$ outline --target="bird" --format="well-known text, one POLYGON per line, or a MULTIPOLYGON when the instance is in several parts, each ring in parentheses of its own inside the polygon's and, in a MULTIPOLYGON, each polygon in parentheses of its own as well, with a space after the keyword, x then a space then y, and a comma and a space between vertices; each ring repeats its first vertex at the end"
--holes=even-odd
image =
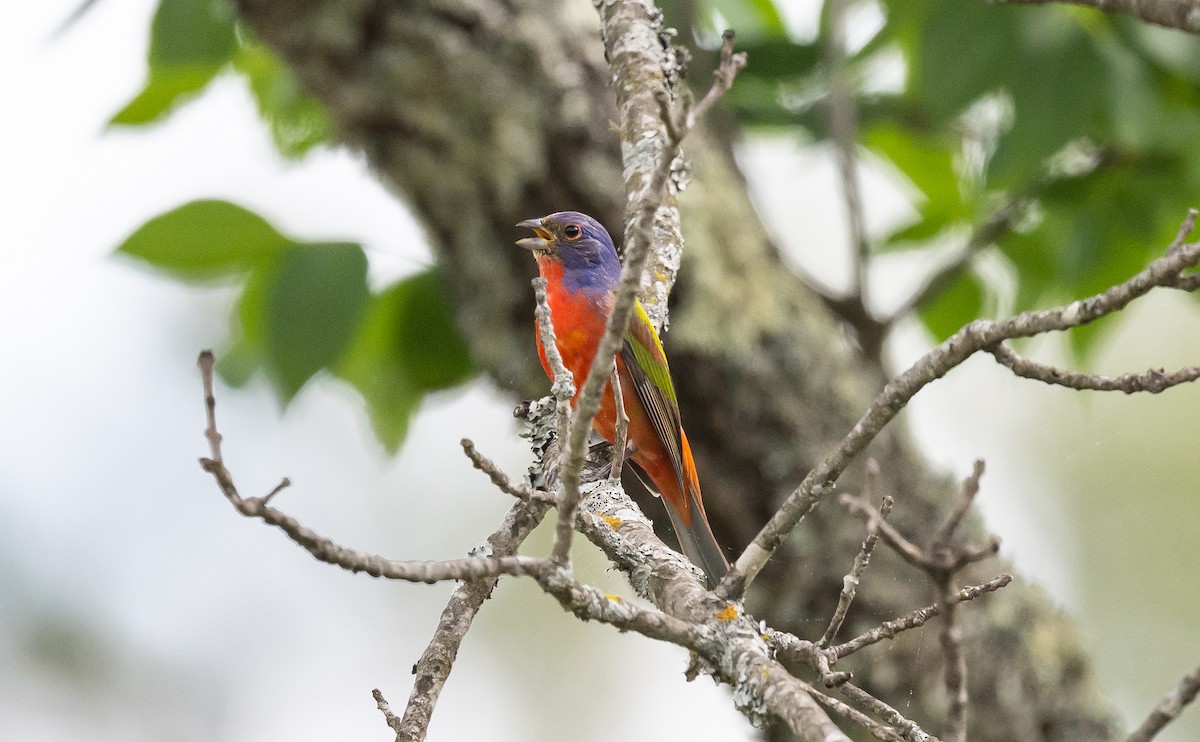
MULTIPOLYGON (((615 364, 628 425, 624 461, 631 464, 646 487, 662 498, 684 555, 704 572, 710 589, 731 569, 707 521, 692 451, 681 423, 678 402, 662 343, 643 305, 637 300, 615 364)), ((613 240, 603 225, 591 217, 576 211, 563 211, 523 221, 516 226, 533 230, 535 236, 518 240, 516 244, 531 251, 547 289, 546 293, 556 345, 564 363, 576 381, 575 405, 596 353, 615 300, 621 265, 613 240)), ((605 387, 600 408, 592 428, 611 444, 614 440, 617 416, 611 380, 605 387)), ((534 327, 540 362, 550 379, 555 379, 540 336, 534 327)))

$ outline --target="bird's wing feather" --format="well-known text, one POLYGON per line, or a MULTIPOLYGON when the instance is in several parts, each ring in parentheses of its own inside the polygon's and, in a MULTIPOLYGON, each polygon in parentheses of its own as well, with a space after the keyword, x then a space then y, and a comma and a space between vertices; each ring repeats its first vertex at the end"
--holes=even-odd
POLYGON ((675 470, 681 496, 686 492, 683 479, 684 470, 679 409, 663 347, 643 306, 637 301, 634 313, 624 337, 622 356, 633 383, 636 396, 645 410, 668 454, 675 470))

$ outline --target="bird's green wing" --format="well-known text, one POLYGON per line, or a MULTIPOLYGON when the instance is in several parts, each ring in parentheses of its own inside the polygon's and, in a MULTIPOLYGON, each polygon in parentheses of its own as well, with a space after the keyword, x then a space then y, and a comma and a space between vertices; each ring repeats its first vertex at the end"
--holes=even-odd
MULTIPOLYGON (((679 480, 680 493, 684 494, 681 425, 677 399, 661 342, 641 302, 636 302, 633 315, 624 337, 622 356, 626 367, 633 381, 634 391, 669 455, 679 480)), ((622 389, 623 395, 628 395, 628 390, 622 389)))

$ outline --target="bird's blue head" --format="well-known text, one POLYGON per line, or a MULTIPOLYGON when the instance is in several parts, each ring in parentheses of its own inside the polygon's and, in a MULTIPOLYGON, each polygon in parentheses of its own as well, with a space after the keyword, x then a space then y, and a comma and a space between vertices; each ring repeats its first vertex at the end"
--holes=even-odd
POLYGON ((519 240, 517 244, 532 251, 542 267, 561 267, 563 288, 570 291, 602 289, 606 291, 615 288, 619 280, 621 265, 613 242, 605 227, 593 218, 579 212, 565 211, 521 222, 517 226, 531 228, 536 236, 519 240))

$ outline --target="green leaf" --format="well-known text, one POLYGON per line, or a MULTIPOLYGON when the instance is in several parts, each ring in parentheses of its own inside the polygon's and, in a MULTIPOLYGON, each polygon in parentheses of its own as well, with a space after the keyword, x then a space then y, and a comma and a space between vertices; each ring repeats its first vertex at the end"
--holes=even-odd
POLYGON ((821 57, 821 50, 817 45, 796 43, 784 37, 764 39, 746 44, 738 42, 735 50, 747 52, 749 63, 739 74, 735 86, 748 78, 760 78, 772 80, 793 79, 804 77, 812 72, 821 57))
POLYGON ((151 67, 161 66, 174 67, 207 64, 221 66, 230 60, 237 44, 234 28, 234 12, 228 0, 160 0, 151 25, 149 60, 151 67))
POLYGON ((337 369, 338 374, 357 388, 366 401, 374 429, 388 450, 394 452, 402 442, 410 420, 424 393, 457 385, 473 377, 475 370, 466 347, 454 325, 452 311, 441 290, 441 283, 435 271, 428 271, 407 278, 372 298, 359 334, 337 369))
POLYGON ((235 204, 217 200, 202 200, 189 203, 151 219, 136 231, 117 248, 118 252, 136 258, 185 280, 204 280, 243 273, 270 261, 290 243, 261 217, 235 204))
POLYGON ((985 297, 984 287, 980 280, 973 272, 967 271, 961 275, 945 289, 918 308, 918 315, 927 328, 934 336, 936 342, 941 342, 965 325, 982 315, 985 297))
POLYGON ((264 361, 260 347, 254 345, 245 338, 241 338, 233 343, 218 356, 216 369, 224 382, 233 387, 242 387, 251 379, 255 371, 264 365, 264 361))
POLYGON ((235 68, 245 77, 255 101, 260 116, 268 123, 275 146, 282 155, 289 158, 299 158, 315 146, 328 141, 331 134, 330 122, 324 108, 312 97, 304 93, 291 71, 279 62, 276 56, 259 43, 245 44, 239 49, 234 59, 235 68))
POLYGON ((1047 15, 1033 42, 1025 44, 1024 61, 1032 69, 1054 71, 1050 74, 1022 75, 1007 84, 1014 108, 1012 127, 1000 140, 988 167, 987 178, 992 185, 1006 185, 1026 181, 1044 168, 1044 160, 1074 140, 1089 136, 1094 141, 1105 141, 1110 137, 1111 120, 1106 102, 1107 69, 1101 58, 1094 39, 1072 19, 1061 14, 1047 15))
MULTIPOLYGON (((748 40, 756 40, 767 37, 783 37, 786 31, 782 18, 772 0, 709 0, 708 4, 710 8, 720 13, 724 20, 726 26, 735 30, 740 38, 748 40)), ((726 30, 713 28, 718 32, 726 30)))
MULTIPOLYGON (((984 3, 959 0, 933 0, 927 3, 912 3, 914 12, 900 14, 898 22, 909 26, 913 31, 899 34, 913 60, 911 86, 926 108, 936 119, 947 120, 958 115, 970 103, 1001 86, 1017 54, 1019 13, 1013 13, 1010 8, 997 7, 984 3)), ((1041 77, 1032 73, 1029 77, 1041 77)))
POLYGON ((440 390, 459 384, 472 376, 475 370, 466 346, 455 325, 453 311, 443 292, 439 277, 434 271, 427 271, 404 280, 392 289, 393 307, 397 330, 394 347, 407 375, 420 388, 426 390, 440 390))
POLYGON ((865 130, 864 141, 866 145, 892 162, 925 197, 918 205, 920 217, 919 221, 893 234, 883 243, 885 247, 894 247, 901 243, 929 239, 953 224, 972 219, 973 209, 963 200, 959 178, 953 162, 957 144, 947 136, 939 136, 907 130, 890 123, 882 122, 865 130))
POLYGON ((264 338, 266 334, 266 298, 267 286, 274 278, 276 266, 270 263, 249 274, 234 310, 232 320, 232 344, 218 356, 217 370, 225 382, 236 388, 245 385, 257 370, 267 368, 267 363, 264 338))
POLYGON ((149 78, 140 93, 110 119, 109 125, 137 126, 151 123, 163 117, 176 106, 197 94, 219 73, 220 68, 208 65, 187 66, 151 69, 149 78))
POLYGON ((142 125, 158 120, 180 103, 202 90, 231 59, 237 47, 233 11, 227 0, 160 0, 151 25, 147 81, 140 93, 109 120, 113 125, 142 125))
POLYGON ((269 372, 284 400, 289 402, 309 379, 320 370, 333 367, 341 358, 358 331, 369 297, 366 280, 367 260, 361 247, 355 244, 338 243, 324 244, 300 244, 284 252, 266 282, 263 303, 265 333, 263 343, 269 372))

